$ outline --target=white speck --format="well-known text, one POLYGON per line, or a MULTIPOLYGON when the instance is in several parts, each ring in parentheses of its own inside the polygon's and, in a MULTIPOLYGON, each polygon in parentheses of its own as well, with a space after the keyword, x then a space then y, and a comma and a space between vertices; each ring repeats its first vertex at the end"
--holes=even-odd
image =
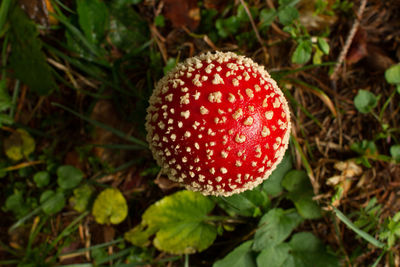
POLYGON ((262 132, 261 133, 262 137, 265 137, 270 135, 270 131, 268 127, 267 126, 263 126, 262 132))
POLYGON ((208 109, 203 106, 201 106, 200 108, 200 112, 203 116, 204 115, 209 113, 208 109))
POLYGON ((194 95, 193 96, 195 100, 198 100, 200 96, 200 92, 196 91, 194 95))
POLYGON ((190 147, 186 147, 186 150, 189 154, 191 152, 191 148, 190 147))
POLYGON ((171 117, 170 120, 169 118, 167 123, 169 124, 173 124, 173 120, 174 121, 171 117))
POLYGON ((175 141, 176 139, 176 135, 175 134, 171 134, 170 138, 171 138, 172 141, 175 141))
POLYGON ((160 129, 163 129, 161 130, 165 129, 165 124, 161 121, 159 121, 158 125, 160 129))
POLYGON ((181 116, 185 118, 186 119, 188 119, 190 115, 190 111, 189 110, 181 112, 181 116))
POLYGON ((221 103, 222 93, 219 91, 211 93, 210 93, 208 97, 208 100, 212 103, 216 102, 217 103, 221 103))
POLYGON ((257 166, 257 162, 256 161, 252 161, 251 165, 253 166, 251 167, 256 167, 257 166))
POLYGON ((236 160, 235 165, 235 166, 239 167, 242 166, 242 162, 238 160, 236 160))
POLYGON ((241 135, 237 134, 235 138, 235 141, 238 143, 242 143, 246 141, 246 137, 245 135, 241 135))
POLYGON ((239 81, 237 79, 233 79, 232 82, 233 85, 235 86, 239 86, 239 81))
POLYGON ((225 168, 223 167, 220 169, 221 173, 225 174, 229 171, 225 168))
POLYGON ((178 121, 178 127, 181 128, 183 127, 183 122, 182 121, 178 121))
POLYGON ((185 93, 189 91, 190 90, 186 87, 182 87, 184 88, 181 88, 181 91, 185 93))
POLYGON ((274 114, 273 111, 267 111, 266 113, 265 111, 265 116, 267 120, 271 120, 272 119, 274 114))
POLYGON ((252 90, 248 88, 245 90, 247 96, 250 98, 253 98, 254 96, 254 94, 252 90))
POLYGON ((253 124, 253 117, 249 116, 250 117, 247 117, 243 123, 244 125, 249 126, 253 124))
POLYGON ((187 157, 183 156, 185 157, 182 157, 182 162, 185 163, 187 162, 187 157))
POLYGON ((202 184, 205 180, 205 176, 201 174, 199 176, 199 182, 202 182, 202 184))
POLYGON ((211 174, 215 174, 215 168, 213 167, 209 170, 211 174))
POLYGON ((263 101, 263 105, 261 105, 265 108, 268 107, 268 98, 266 97, 263 101))
POLYGON ((165 96, 165 100, 171 102, 172 102, 173 98, 173 94, 171 93, 172 94, 167 94, 169 95, 165 96))
POLYGON ((228 153, 226 151, 222 151, 221 154, 222 158, 227 158, 228 157, 228 153))
POLYGON ((281 104, 278 98, 276 98, 273 104, 274 109, 275 108, 279 108, 281 104))
POLYGON ((205 76, 202 76, 201 80, 203 81, 207 81, 208 79, 208 77, 204 75, 205 76))
POLYGON ((233 103, 235 100, 235 96, 231 93, 229 93, 228 100, 229 102, 233 103))
POLYGON ((190 102, 189 97, 189 93, 186 93, 186 94, 180 97, 180 104, 189 104, 190 102))
POLYGON ((222 177, 220 176, 216 176, 218 177, 215 177, 216 182, 221 182, 222 181, 222 177))
POLYGON ((256 92, 259 92, 261 89, 259 85, 257 83, 254 87, 256 92))
POLYGON ((191 136, 191 133, 188 131, 186 131, 184 135, 187 139, 188 138, 191 136))
POLYGON ((219 66, 215 69, 219 72, 222 70, 221 66, 219 66))
POLYGON ((200 148, 199 144, 196 142, 194 144, 195 148, 199 150, 200 148))
POLYGON ((234 114, 232 114, 232 117, 236 120, 238 120, 243 114, 243 112, 241 108, 237 109, 239 110, 236 110, 234 114))
POLYGON ((193 179, 195 177, 195 173, 192 171, 190 171, 189 174, 193 179))
POLYGON ((262 173, 263 172, 264 172, 265 167, 264 166, 260 168, 259 167, 258 172, 262 173))

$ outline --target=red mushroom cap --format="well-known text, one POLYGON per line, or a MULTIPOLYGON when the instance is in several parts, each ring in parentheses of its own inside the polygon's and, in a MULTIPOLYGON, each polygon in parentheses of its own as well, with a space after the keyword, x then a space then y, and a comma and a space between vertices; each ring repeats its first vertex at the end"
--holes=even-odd
POLYGON ((187 189, 201 192, 205 195, 227 196, 254 188, 270 175, 282 159, 289 142, 290 124, 290 115, 288 105, 280 89, 264 68, 248 58, 231 53, 216 52, 203 54, 180 63, 162 79, 158 83, 150 99, 146 120, 147 138, 154 158, 171 180, 184 184, 187 189))

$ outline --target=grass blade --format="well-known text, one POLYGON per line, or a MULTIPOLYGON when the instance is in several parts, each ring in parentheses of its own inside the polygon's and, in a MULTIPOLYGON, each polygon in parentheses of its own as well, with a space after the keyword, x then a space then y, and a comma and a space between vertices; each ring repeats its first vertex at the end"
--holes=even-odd
POLYGON ((94 125, 95 126, 99 127, 111 132, 117 136, 138 145, 144 149, 148 149, 147 143, 141 140, 131 136, 127 136, 124 132, 118 130, 110 126, 97 121, 89 118, 89 117, 83 115, 69 108, 58 103, 52 103, 53 106, 56 106, 65 110, 86 121, 94 125))
POLYGON ((367 233, 360 229, 355 225, 339 210, 336 207, 332 206, 333 209, 336 214, 337 217, 352 230, 361 237, 373 245, 379 248, 385 248, 385 244, 376 239, 367 233))
POLYGON ((0 33, 3 33, 3 28, 6 21, 9 8, 12 1, 10 0, 3 0, 0 7, 0 33))

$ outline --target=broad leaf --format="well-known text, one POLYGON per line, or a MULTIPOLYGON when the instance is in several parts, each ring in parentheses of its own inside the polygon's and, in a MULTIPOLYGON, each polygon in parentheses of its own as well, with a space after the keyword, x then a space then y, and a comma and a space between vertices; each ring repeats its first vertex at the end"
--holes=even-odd
POLYGON ((306 232, 294 234, 289 243, 282 243, 273 247, 269 247, 263 250, 262 251, 257 258, 257 262, 258 266, 279 267, 299 267, 318 266, 335 267, 340 265, 337 257, 327 252, 325 248, 318 238, 316 238, 313 234, 306 232))
POLYGON ((385 71, 385 77, 387 82, 391 84, 400 84, 400 64, 397 64, 392 66, 385 71))
POLYGON ((256 188, 252 190, 243 191, 245 192, 238 194, 227 197, 221 197, 215 198, 219 206, 221 207, 228 213, 232 216, 237 215, 252 217, 261 216, 261 210, 267 206, 270 202, 269 198, 265 192, 261 191, 259 187, 256 188))
POLYGON ((279 267, 285 266, 283 264, 289 256, 290 246, 290 245, 286 243, 285 243, 280 244, 275 246, 269 247, 261 251, 257 258, 257 266, 279 267))
POLYGON ((63 192, 55 192, 52 190, 48 190, 44 192, 43 192, 40 198, 40 202, 42 205, 42 209, 47 215, 51 215, 57 213, 63 209, 65 205, 65 198, 63 192))
POLYGON ((286 174, 282 182, 284 188, 289 191, 287 198, 293 201, 299 214, 306 219, 315 219, 321 217, 321 212, 320 208, 316 202, 312 199, 314 195, 312 187, 307 174, 303 171, 293 170, 286 174))
POLYGON ((289 151, 287 151, 284 157, 281 162, 277 167, 272 173, 267 180, 264 181, 262 185, 264 191, 270 195, 271 196, 276 196, 282 192, 283 190, 281 183, 282 180, 288 171, 289 172, 293 167, 292 162, 292 158, 289 151))
POLYGON ((274 246, 284 241, 298 225, 303 219, 293 210, 285 210, 278 208, 271 210, 266 214, 262 217, 259 223, 258 229, 255 234, 254 241, 253 249, 257 251, 263 250, 263 249, 274 246))
POLYGON ((208 198, 196 192, 188 191, 184 190, 163 198, 149 207, 143 215, 141 224, 125 234, 126 239, 135 245, 142 246, 150 242, 148 239, 151 235, 156 234, 153 242, 156 248, 160 250, 175 254, 185 254, 203 250, 209 247, 215 240, 217 233, 217 228, 212 224, 207 221, 207 214, 214 208, 215 204, 208 198))
MULTIPOLYGON (((213 264, 213 267, 256 267, 251 251, 252 241, 247 241, 236 248, 221 260, 218 261, 213 264)), ((262 266, 266 266, 268 265, 264 265, 262 266)))
POLYGON ((370 112, 371 110, 377 106, 377 102, 378 98, 372 93, 368 91, 360 89, 358 93, 354 99, 354 104, 358 111, 365 114, 370 112))
POLYGON ((106 5, 103 1, 97 0, 77 0, 77 10, 79 18, 79 22, 80 26, 84 33, 86 37, 91 43, 96 44, 102 41, 104 37, 109 24, 109 18, 108 9, 106 5))
POLYGON ((83 174, 82 171, 70 165, 62 165, 64 166, 60 166, 57 170, 57 177, 58 175, 57 181, 58 185, 63 189, 70 189, 74 188, 79 185, 79 184, 83 178, 83 174))
POLYGON ((17 6, 9 16, 11 25, 10 32, 11 54, 9 60, 10 64, 10 68, 14 76, 30 87, 30 89, 38 94, 43 95, 49 94, 52 91, 57 87, 50 68, 46 61, 46 57, 42 50, 42 43, 38 36, 39 32, 35 24, 30 20, 28 18, 22 10, 17 6))
POLYGON ((43 187, 48 185, 50 181, 50 174, 46 171, 39 171, 41 172, 37 172, 33 177, 33 179, 38 188, 43 187))
POLYGON ((121 192, 117 189, 113 188, 108 188, 101 192, 97 197, 94 203, 92 213, 95 218, 96 222, 100 224, 118 224, 122 222, 126 217, 128 213, 128 207, 125 199, 121 192))
POLYGON ((300 41, 295 50, 292 56, 292 61, 293 63, 302 64, 306 63, 310 60, 312 51, 312 44, 311 40, 307 39, 308 40, 304 40, 300 41))
POLYGON ((4 140, 4 146, 5 154, 11 159, 15 161, 18 161, 29 156, 35 149, 35 142, 28 132, 22 129, 17 129, 16 131, 11 134, 8 138, 4 140))
POLYGON ((94 188, 87 184, 85 184, 73 190, 73 196, 69 199, 70 203, 75 210, 79 212, 83 212, 87 209, 90 202, 90 200, 94 192, 94 188))

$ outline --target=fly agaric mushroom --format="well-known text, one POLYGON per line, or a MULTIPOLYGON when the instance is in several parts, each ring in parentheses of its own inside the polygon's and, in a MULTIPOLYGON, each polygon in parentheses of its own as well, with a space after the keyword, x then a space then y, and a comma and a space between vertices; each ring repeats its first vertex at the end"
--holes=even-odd
POLYGON ((177 66, 158 82, 149 102, 146 120, 147 139, 154 158, 171 180, 181 183, 189 190, 199 191, 205 195, 228 196, 253 188, 266 179, 281 161, 288 146, 290 129, 290 115, 288 105, 280 89, 264 68, 246 57, 237 55, 231 52, 205 53, 188 59, 177 66))

